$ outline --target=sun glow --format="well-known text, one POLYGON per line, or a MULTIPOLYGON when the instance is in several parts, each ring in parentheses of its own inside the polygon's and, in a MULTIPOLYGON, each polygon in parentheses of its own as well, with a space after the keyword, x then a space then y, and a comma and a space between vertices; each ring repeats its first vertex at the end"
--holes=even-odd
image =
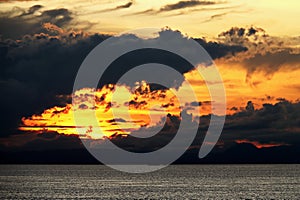
MULTIPOLYGON (((23 117, 19 130, 43 131, 41 130, 56 131, 62 134, 77 134, 81 137, 93 138, 97 139, 107 136, 118 134, 126 135, 142 127, 149 127, 157 125, 168 113, 172 115, 180 116, 180 112, 184 110, 195 116, 198 113, 205 115, 212 113, 211 104, 211 98, 206 83, 196 69, 184 74, 185 80, 176 92, 172 89, 164 90, 151 90, 149 85, 143 81, 137 84, 133 89, 123 85, 109 85, 97 90, 86 88, 80 90, 73 94, 73 104, 68 104, 63 107, 56 106, 45 110, 42 114, 32 116, 27 118, 23 117), (191 96, 187 89, 189 83, 190 84, 199 102, 190 102, 191 96), (183 102, 179 102, 174 92, 179 94, 184 97, 183 102), (74 118, 74 111, 78 112, 76 124, 74 118), (196 113, 194 109, 199 109, 196 113)), ((298 78, 300 71, 296 70, 293 74, 281 69, 268 80, 264 75, 256 72, 250 82, 246 82, 246 70, 240 65, 228 65, 217 62, 218 67, 223 80, 223 83, 215 82, 211 82, 212 87, 218 87, 219 84, 223 84, 226 89, 227 97, 227 114, 233 114, 244 109, 247 101, 252 101, 256 109, 261 108, 264 103, 275 103, 282 100, 282 97, 295 102, 299 100, 297 93, 298 87, 287 87, 292 84, 297 85, 299 81, 298 78), (289 80, 289 83, 282 82, 282 80, 289 80)), ((206 73, 209 73, 210 68, 206 68, 206 73)))
POLYGON ((150 90, 150 86, 143 82, 135 88, 132 93, 128 87, 110 85, 106 86, 99 90, 95 90, 90 88, 85 88, 75 92, 73 96, 73 104, 68 104, 64 107, 55 107, 45 110, 41 115, 34 115, 28 118, 22 118, 22 125, 19 130, 27 130, 39 131, 43 130, 54 131, 65 134, 73 134, 77 133, 80 137, 97 139, 110 136, 116 134, 120 134, 124 135, 128 134, 132 131, 147 126, 152 126, 159 122, 162 117, 167 115, 167 113, 180 116, 180 108, 178 100, 170 90, 150 90), (94 129, 100 130, 97 128, 101 128, 101 134, 94 129), (76 121, 74 118, 74 112, 77 112, 76 117, 76 121))

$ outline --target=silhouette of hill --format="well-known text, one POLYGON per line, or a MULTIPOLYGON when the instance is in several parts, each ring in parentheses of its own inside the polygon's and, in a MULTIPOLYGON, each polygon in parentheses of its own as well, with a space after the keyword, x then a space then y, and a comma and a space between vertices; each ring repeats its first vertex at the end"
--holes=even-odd
MULTIPOLYGON (((216 147, 209 155, 202 159, 198 158, 199 149, 190 149, 173 164, 250 164, 285 163, 300 163, 300 146, 283 146, 263 148, 258 148, 251 144, 244 143, 242 144, 235 144, 231 147, 225 150, 219 149, 216 147)), ((97 164, 99 163, 84 147, 79 149, 71 149, 32 151, 24 151, 0 152, 1 158, 0 163, 5 164, 17 164, 15 163, 24 164, 97 164)))

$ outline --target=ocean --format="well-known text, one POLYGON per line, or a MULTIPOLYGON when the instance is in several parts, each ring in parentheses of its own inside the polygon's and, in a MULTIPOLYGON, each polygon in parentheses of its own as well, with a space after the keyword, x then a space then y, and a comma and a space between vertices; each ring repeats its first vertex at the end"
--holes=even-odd
POLYGON ((300 199, 300 165, 263 165, 172 165, 159 171, 143 174, 132 174, 116 171, 105 166, 101 165, 0 165, 0 199, 300 199))

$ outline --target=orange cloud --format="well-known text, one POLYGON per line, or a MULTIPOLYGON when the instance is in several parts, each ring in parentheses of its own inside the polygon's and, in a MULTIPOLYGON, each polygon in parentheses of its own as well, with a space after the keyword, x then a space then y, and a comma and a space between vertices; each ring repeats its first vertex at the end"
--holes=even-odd
POLYGON ((97 90, 86 88, 76 91, 73 95, 73 104, 68 104, 64 107, 55 106, 46 110, 41 114, 32 116, 27 118, 23 117, 21 127, 18 129, 28 131, 55 131, 59 133, 70 134, 77 133, 80 137, 84 137, 96 139, 109 136, 116 134, 128 134, 134 130, 144 126, 150 126, 154 125, 160 121, 161 117, 166 116, 167 113, 180 116, 180 106, 178 100, 170 90, 157 90, 151 91, 148 84, 143 82, 137 86, 134 92, 130 92, 128 88, 124 86, 107 85, 101 89, 97 90), (76 120, 73 116, 76 112, 76 120))
POLYGON ((276 147, 281 146, 285 146, 288 144, 280 143, 272 143, 274 142, 268 143, 261 143, 257 141, 243 140, 236 140, 235 142, 238 144, 242 144, 246 143, 254 145, 255 147, 259 149, 264 148, 276 147))

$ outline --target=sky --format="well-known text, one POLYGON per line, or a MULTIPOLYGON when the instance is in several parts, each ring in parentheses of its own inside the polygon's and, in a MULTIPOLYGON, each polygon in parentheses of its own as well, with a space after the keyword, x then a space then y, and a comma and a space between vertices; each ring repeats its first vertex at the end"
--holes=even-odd
POLYGON ((43 10, 63 8, 67 9, 74 14, 76 26, 81 26, 81 28, 91 28, 92 32, 117 33, 128 30, 147 27, 161 27, 168 26, 177 29, 194 37, 214 37, 222 31, 234 26, 242 27, 254 25, 263 28, 270 34, 278 36, 297 36, 300 30, 299 26, 296 26, 299 15, 298 8, 300 3, 296 0, 289 0, 285 1, 275 0, 227 0, 199 1, 195 0, 189 1, 163 0, 159 1, 147 0, 138 0, 130 1, 112 0, 86 1, 76 0, 71 4, 67 1, 45 1, 2 1, 2 10, 11 10, 14 6, 16 10, 20 8, 25 9, 37 4, 44 6, 43 10))
MULTIPOLYGON (((184 1, 168 0, 157 1, 145 0, 124 1, 120 0, 85 1, 27 1, 0 1, 0 61, 1 65, 0 86, 1 100, 0 152, 6 158, 4 162, 18 162, 17 156, 11 152, 41 152, 51 150, 64 151, 83 148, 80 139, 95 141, 108 139, 131 151, 150 151, 166 145, 175 135, 183 115, 188 116, 192 123, 200 121, 196 139, 188 150, 199 149, 199 144, 207 130, 212 112, 216 114, 216 109, 212 107, 213 102, 204 80, 197 72, 198 69, 207 74, 212 74, 212 67, 199 65, 194 70, 180 61, 166 58, 163 62, 175 66, 184 78, 168 89, 155 86, 142 80, 137 81, 134 85, 116 84, 115 77, 120 77, 128 64, 139 63, 148 56, 142 52, 139 57, 129 56, 114 65, 98 88, 86 88, 73 92, 73 85, 78 69, 85 58, 92 49, 110 37, 118 38, 121 32, 143 28, 159 28, 158 34, 154 36, 154 42, 174 37, 178 37, 178 42, 194 40, 206 50, 217 67, 223 82, 211 81, 211 85, 217 88, 223 83, 226 93, 226 112, 217 114, 226 116, 223 132, 215 148, 214 152, 232 160, 228 152, 235 148, 248 148, 243 145, 249 145, 257 150, 269 149, 268 156, 274 157, 276 162, 300 162, 291 157, 275 159, 280 155, 300 150, 300 141, 300 41, 299 10, 299 1, 244 0, 205 1, 191 0, 184 1), (137 142, 131 135, 138 134, 151 135, 154 130, 159 130, 157 136, 137 142), (190 82, 198 101, 191 101, 192 97, 187 88, 190 82), (74 111, 80 112, 79 122, 75 124, 74 111), (96 123, 90 121, 90 115, 95 115, 97 119, 96 123), (185 97, 181 102, 175 94, 185 97)), ((147 39, 136 36, 131 39, 140 42, 147 39)), ((244 157, 252 157, 250 153, 244 157)), ((188 152, 187 157, 193 157, 188 152)), ((42 158, 33 156, 37 160, 42 158)), ((233 161, 239 162, 239 158, 233 161)))

